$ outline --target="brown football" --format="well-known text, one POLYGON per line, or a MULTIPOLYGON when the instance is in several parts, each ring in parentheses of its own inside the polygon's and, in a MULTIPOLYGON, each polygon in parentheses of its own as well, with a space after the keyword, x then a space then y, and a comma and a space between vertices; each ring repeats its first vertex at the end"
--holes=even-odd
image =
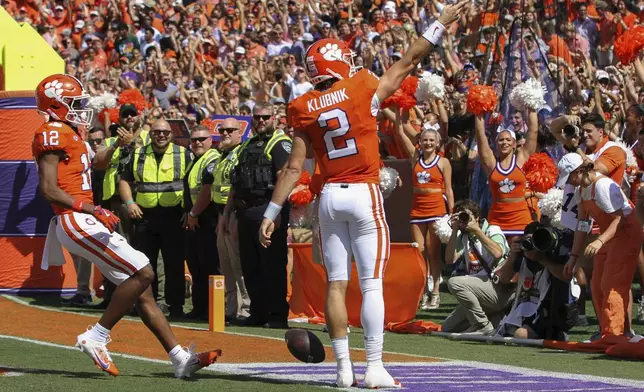
POLYGON ((319 363, 325 361, 325 352, 324 347, 318 337, 313 332, 303 329, 294 328, 287 331, 285 335, 285 342, 291 354, 300 361, 307 363, 319 363))

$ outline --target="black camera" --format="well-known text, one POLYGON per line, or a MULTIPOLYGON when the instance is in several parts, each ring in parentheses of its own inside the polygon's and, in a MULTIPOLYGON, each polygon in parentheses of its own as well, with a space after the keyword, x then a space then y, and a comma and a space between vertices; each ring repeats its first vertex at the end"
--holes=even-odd
POLYGON ((578 127, 574 125, 568 125, 564 127, 563 132, 565 137, 569 139, 575 138, 579 138, 581 134, 579 127, 578 127))
POLYGON ((573 231, 558 228, 553 226, 538 224, 534 223, 527 226, 524 234, 530 235, 522 238, 520 242, 521 249, 524 251, 536 251, 548 253, 550 259, 556 262, 561 259, 560 251, 561 245, 571 249, 574 237, 573 231))
POLYGON ((464 223, 468 223, 470 220, 470 216, 469 212, 465 211, 463 211, 458 214, 459 221, 463 222, 464 223))

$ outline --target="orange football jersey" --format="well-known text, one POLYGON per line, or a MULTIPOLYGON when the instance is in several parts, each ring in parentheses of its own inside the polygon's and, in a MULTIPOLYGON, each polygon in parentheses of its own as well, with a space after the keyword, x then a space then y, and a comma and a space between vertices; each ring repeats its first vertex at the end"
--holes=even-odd
POLYGON ((288 111, 288 124, 297 131, 305 133, 309 136, 321 174, 325 183, 380 183, 379 172, 380 160, 376 118, 372 111, 372 101, 379 83, 378 78, 368 70, 361 70, 351 78, 338 81, 329 89, 324 92, 313 90, 299 97, 290 103, 288 111))
MULTIPOLYGON (((69 126, 61 122, 52 121, 42 125, 35 133, 32 145, 32 153, 37 163, 41 154, 50 151, 60 151, 64 153, 66 159, 59 161, 57 182, 59 188, 73 197, 85 202, 91 203, 93 199, 90 166, 91 165, 89 152, 86 144, 79 135, 69 126)), ((52 203, 54 214, 59 215, 72 210, 52 203)))

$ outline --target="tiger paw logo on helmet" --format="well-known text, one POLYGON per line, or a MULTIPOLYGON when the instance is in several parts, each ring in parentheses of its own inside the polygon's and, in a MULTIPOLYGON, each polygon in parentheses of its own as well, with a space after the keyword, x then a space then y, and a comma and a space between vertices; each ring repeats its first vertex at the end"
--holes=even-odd
POLYGON ((499 182, 500 189, 500 192, 505 193, 509 193, 515 189, 515 185, 514 181, 508 178, 505 178, 505 179, 499 182))
POLYGON ((320 48, 320 52, 325 60, 332 61, 342 61, 342 49, 336 44, 327 43, 324 47, 320 48))
POLYGON ((419 184, 424 184, 429 183, 430 179, 430 175, 428 172, 422 171, 424 172, 418 172, 417 175, 417 180, 419 184))
POLYGON ((51 98, 55 98, 60 96, 63 92, 63 83, 58 81, 59 80, 53 80, 53 81, 46 83, 44 87, 44 93, 47 97, 51 98))

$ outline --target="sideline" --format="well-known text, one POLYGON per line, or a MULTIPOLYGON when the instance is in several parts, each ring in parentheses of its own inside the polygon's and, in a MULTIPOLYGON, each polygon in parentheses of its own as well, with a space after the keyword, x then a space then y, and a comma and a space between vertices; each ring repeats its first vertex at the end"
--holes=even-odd
MULTIPOLYGON (((496 365, 477 362, 456 360, 449 362, 436 362, 432 363, 422 362, 390 362, 386 365, 391 367, 400 366, 422 369, 428 367, 453 368, 465 366, 486 370, 497 371, 508 371, 522 376, 535 377, 553 377, 566 380, 574 380, 604 383, 626 387, 644 388, 644 381, 630 380, 595 376, 534 370, 507 365, 496 365)), ((315 365, 296 362, 298 363, 247 363, 243 364, 217 363, 201 369, 218 373, 253 375, 260 380, 263 378, 280 381, 287 383, 296 383, 298 379, 281 378, 278 374, 259 372, 257 368, 278 371, 285 368, 314 368, 318 371, 328 370, 335 371, 335 364, 321 364, 315 365)), ((75 347, 31 339, 0 334, 0 339, 7 339, 44 346, 74 351, 79 351, 75 347)), ((152 363, 170 365, 170 361, 149 358, 135 355, 118 353, 109 353, 115 357, 119 357, 152 363)), ((364 362, 356 362, 355 366, 364 366, 364 362)), ((307 381, 304 379, 298 381, 307 381)))

